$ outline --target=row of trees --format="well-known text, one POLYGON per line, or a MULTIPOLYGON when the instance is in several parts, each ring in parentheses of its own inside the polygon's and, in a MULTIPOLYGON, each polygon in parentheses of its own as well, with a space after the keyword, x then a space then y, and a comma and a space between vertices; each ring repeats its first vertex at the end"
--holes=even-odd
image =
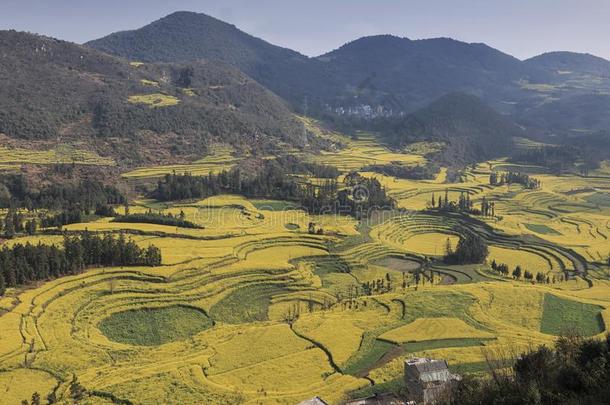
POLYGON ((433 192, 431 199, 428 204, 428 209, 432 209, 440 211, 457 212, 467 213, 472 215, 495 216, 495 203, 488 201, 486 197, 483 197, 480 209, 475 207, 469 193, 461 192, 457 201, 450 200, 448 190, 445 190, 444 198, 438 195, 438 200, 433 192))
POLYGON ((543 272, 538 272, 535 274, 527 270, 523 270, 518 264, 511 272, 508 265, 503 263, 498 263, 492 259, 491 268, 506 277, 512 276, 513 279, 518 280, 523 277, 523 279, 531 282, 535 280, 536 282, 540 283, 544 283, 548 284, 557 282, 555 276, 551 277, 543 272))
POLYGON ((519 184, 523 185, 526 189, 539 189, 541 184, 539 179, 533 178, 526 174, 518 172, 497 172, 493 171, 490 175, 489 181, 490 185, 495 186, 500 186, 508 184, 519 184))
POLYGON ((5 287, 14 287, 35 281, 55 278, 65 275, 81 273, 88 266, 157 266, 161 264, 161 253, 159 249, 151 244, 147 249, 140 248, 133 240, 127 239, 123 233, 116 237, 111 234, 99 235, 86 231, 72 236, 66 234, 63 239, 62 248, 52 245, 17 244, 11 247, 5 245, 0 251, 0 296, 4 293, 5 287))
POLYGON ((392 281, 389 273, 386 273, 385 278, 380 278, 375 280, 367 281, 361 284, 363 294, 366 295, 380 294, 381 293, 390 292, 392 289, 392 281))
POLYGON ((365 172, 367 171, 379 173, 384 175, 401 179, 421 180, 434 179, 439 171, 439 167, 435 164, 431 164, 412 166, 407 166, 396 163, 391 163, 389 164, 380 164, 370 165, 362 168, 361 171, 365 172))
POLYGON ((195 229, 202 229, 203 227, 187 220, 184 211, 181 210, 179 214, 175 216, 171 213, 164 214, 160 213, 155 213, 150 209, 147 213, 138 213, 116 216, 111 222, 124 223, 147 223, 195 229))

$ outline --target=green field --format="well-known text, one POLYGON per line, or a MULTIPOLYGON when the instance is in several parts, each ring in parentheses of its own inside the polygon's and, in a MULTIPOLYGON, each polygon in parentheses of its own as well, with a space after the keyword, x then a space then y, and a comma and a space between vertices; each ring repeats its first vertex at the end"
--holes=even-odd
POLYGON ((541 332, 553 335, 574 332, 583 336, 589 336, 601 333, 605 330, 604 324, 600 313, 602 308, 598 306, 582 303, 570 300, 563 299, 551 294, 546 294, 544 298, 543 313, 541 325, 541 332))
POLYGON ((595 193, 586 197, 585 200, 590 203, 596 205, 603 207, 610 207, 610 194, 608 193, 595 193))
POLYGON ((181 306, 152 309, 143 309, 120 312, 111 315, 100 322, 99 329, 111 340, 121 343, 146 346, 154 346, 190 337, 212 326, 212 320, 200 310, 191 307, 181 306))
POLYGON ((549 235, 561 235, 560 233, 553 229, 545 225, 539 224, 531 224, 527 223, 523 225, 528 229, 532 231, 540 234, 549 235))

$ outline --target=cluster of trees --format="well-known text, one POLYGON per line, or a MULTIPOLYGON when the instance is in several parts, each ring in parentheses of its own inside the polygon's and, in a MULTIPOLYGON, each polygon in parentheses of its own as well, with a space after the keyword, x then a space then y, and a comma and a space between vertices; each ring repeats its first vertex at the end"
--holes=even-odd
POLYGON ((494 259, 491 264, 491 268, 507 278, 510 275, 513 279, 518 280, 522 278, 530 282, 535 281, 541 284, 544 283, 548 284, 557 282, 555 276, 551 277, 546 274, 538 271, 535 275, 531 272, 527 270, 523 270, 521 266, 517 265, 514 270, 510 271, 509 265, 502 263, 497 263, 494 259))
POLYGON ((161 253, 159 249, 152 245, 145 249, 141 248, 133 241, 122 234, 116 237, 110 234, 106 234, 102 236, 85 231, 81 234, 64 236, 63 249, 53 245, 47 245, 17 244, 9 248, 6 244, 0 251, 0 296, 4 293, 5 287, 14 287, 35 281, 58 277, 70 274, 77 274, 89 266, 157 266, 161 264, 161 253))
POLYGON ((495 202, 491 201, 491 202, 487 200, 488 199, 484 196, 481 202, 481 206, 480 215, 487 217, 495 217, 495 202))
POLYGON ((447 244, 444 258, 444 262, 448 264, 479 264, 484 262, 487 257, 489 252, 487 242, 480 236, 470 231, 466 230, 460 239, 454 252, 449 239, 447 239, 447 244))
POLYGON ((126 200, 123 194, 116 188, 91 179, 84 179, 75 184, 52 184, 39 188, 32 187, 23 175, 8 175, 0 179, 0 208, 18 207, 30 210, 40 208, 59 210, 75 209, 88 213, 93 212, 101 206, 123 204, 126 200))
POLYGON ((381 278, 374 280, 365 282, 361 284, 362 290, 364 295, 370 295, 383 293, 392 291, 392 282, 389 273, 386 273, 385 278, 381 278))
POLYGON ((436 176, 439 170, 438 166, 434 164, 411 166, 407 166, 397 163, 391 163, 383 165, 381 164, 370 165, 362 168, 361 170, 379 173, 384 175, 402 179, 421 180, 434 179, 436 176))
MULTIPOLYGON (((0 219, 0 236, 10 239, 19 234, 27 233, 29 235, 34 235, 39 227, 45 228, 56 227, 60 228, 64 225, 84 222, 86 213, 77 209, 67 209, 53 215, 44 214, 39 216, 27 219, 23 213, 15 209, 9 209, 7 215, 0 219)), ((106 206, 100 206, 95 210, 95 214, 101 216, 114 216, 115 214, 113 207, 104 205, 106 206)))
POLYGON ((56 227, 60 228, 64 225, 79 223, 83 221, 83 215, 82 211, 78 210, 64 210, 54 215, 42 217, 40 224, 44 228, 56 227))
POLYGON ((0 236, 9 239, 13 238, 17 234, 26 232, 27 234, 31 235, 35 234, 37 227, 36 221, 32 219, 26 220, 25 216, 17 210, 9 209, 4 219, 0 218, 0 236))
POLYGON ((184 211, 181 210, 179 214, 175 216, 171 213, 164 214, 160 213, 155 213, 150 210, 148 212, 144 213, 129 214, 116 216, 111 222, 124 223, 146 223, 163 225, 195 229, 202 229, 203 227, 187 220, 184 211))
POLYGON ((435 194, 433 193, 430 201, 428 205, 430 209, 435 209, 443 211, 460 212, 473 213, 478 212, 474 207, 474 205, 470 198, 470 195, 467 193, 461 192, 458 201, 450 200, 448 190, 445 190, 444 198, 439 196, 437 201, 435 194))
POLYGON ((308 233, 314 235, 314 234, 318 235, 322 235, 324 234, 324 230, 322 227, 315 225, 317 224, 313 222, 309 222, 308 227, 308 233))
POLYGON ((568 169, 574 167, 580 157, 581 153, 580 149, 573 146, 561 145, 563 146, 545 146, 534 148, 530 148, 512 157, 510 161, 514 163, 536 165, 546 167, 555 173, 559 174, 568 169))
POLYGON ((486 197, 483 197, 480 209, 475 207, 468 193, 461 192, 457 201, 450 200, 448 190, 446 190, 445 193, 444 198, 439 195, 438 200, 433 192, 430 202, 428 204, 428 209, 432 209, 441 211, 458 212, 466 213, 472 215, 495 216, 495 203, 487 200, 486 197))
POLYGON ((495 367, 496 360, 490 360, 489 378, 466 376, 455 387, 452 393, 450 403, 462 405, 495 404, 537 404, 544 405, 567 404, 610 404, 610 366, 610 336, 603 340, 594 338, 586 339, 575 336, 559 337, 554 347, 542 346, 535 350, 519 355, 509 373, 495 367))
POLYGON ((214 175, 200 176, 169 174, 159 181, 157 187, 151 195, 162 201, 166 201, 196 198, 203 198, 224 193, 232 193, 244 195, 248 197, 259 197, 293 201, 298 202, 302 208, 312 213, 337 213, 353 215, 361 215, 373 209, 386 208, 393 208, 396 204, 386 193, 385 189, 377 179, 364 177, 354 171, 345 176, 343 186, 340 191, 336 179, 327 179, 321 186, 303 182, 279 164, 280 159, 264 162, 255 174, 246 175, 238 168, 214 175))
POLYGON ((499 173, 494 171, 490 175, 489 182, 491 186, 499 186, 507 184, 519 184, 523 185, 526 189, 538 189, 541 184, 539 179, 533 178, 526 174, 518 172, 511 172, 513 171, 499 173))
POLYGON ((337 178, 340 174, 339 170, 334 166, 318 164, 309 162, 305 162, 292 155, 285 155, 275 159, 277 164, 281 166, 286 173, 300 174, 318 178, 333 179, 337 178))

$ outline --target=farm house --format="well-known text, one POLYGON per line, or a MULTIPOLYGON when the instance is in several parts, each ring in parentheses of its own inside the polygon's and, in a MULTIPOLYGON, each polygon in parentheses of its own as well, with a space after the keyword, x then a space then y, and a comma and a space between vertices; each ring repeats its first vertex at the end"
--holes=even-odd
POLYGON ((413 358, 405 361, 405 366, 404 377, 410 399, 418 404, 434 404, 446 397, 449 393, 452 382, 461 380, 459 376, 450 373, 446 360, 437 360, 425 358, 413 358))

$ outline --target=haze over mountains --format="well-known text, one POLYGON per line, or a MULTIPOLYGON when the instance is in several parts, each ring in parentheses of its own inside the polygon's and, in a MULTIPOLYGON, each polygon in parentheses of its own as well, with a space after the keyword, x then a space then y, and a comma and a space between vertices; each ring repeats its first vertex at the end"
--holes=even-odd
MULTIPOLYGON (((383 125, 376 124, 380 133, 397 146, 413 139, 453 140, 463 159, 470 160, 482 152, 488 159, 493 148, 503 152, 511 136, 567 137, 604 131, 610 128, 610 61, 590 55, 556 51, 523 61, 481 43, 470 44, 446 38, 414 40, 387 35, 360 38, 314 59, 246 34, 236 27, 206 15, 189 12, 175 12, 140 29, 114 33, 81 46, 34 35, 7 31, 0 32, 1 71, 4 75, 0 92, 0 131, 10 137, 26 139, 47 139, 62 136, 88 137, 105 153, 126 153, 120 146, 135 140, 156 139, 145 144, 165 151, 160 156, 200 154, 213 139, 267 151, 279 147, 324 147, 324 143, 306 132, 292 114, 306 114, 335 122, 339 120, 358 130, 365 120, 386 120, 383 125), (161 108, 134 101, 133 95, 168 95, 170 104, 161 108)), ((120 157, 126 161, 147 160, 144 153, 120 157)))

